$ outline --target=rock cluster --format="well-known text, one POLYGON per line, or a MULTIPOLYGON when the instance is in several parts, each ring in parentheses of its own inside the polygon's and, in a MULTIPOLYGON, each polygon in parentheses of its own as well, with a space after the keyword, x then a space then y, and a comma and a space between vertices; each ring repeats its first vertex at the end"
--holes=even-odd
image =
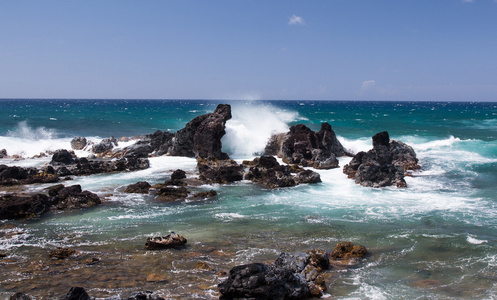
MULTIPOLYGON (((114 296, 109 298, 97 298, 104 300, 166 300, 155 293, 148 291, 145 292, 133 292, 127 297, 122 298, 118 296, 114 296)), ((60 300, 94 300, 94 297, 90 297, 83 287, 71 287, 68 293, 58 298, 60 300)), ((32 300, 33 298, 26 294, 18 292, 10 296, 9 300, 32 300)))
POLYGON ((75 209, 92 207, 101 203, 99 196, 89 191, 82 191, 81 186, 77 185, 66 187, 61 184, 49 188, 48 192, 48 196, 44 194, 24 195, 14 195, 8 194, 0 196, 0 219, 16 219, 34 217, 39 216, 47 212, 52 208, 60 209, 75 209))
POLYGON ((349 155, 339 141, 331 127, 328 123, 322 123, 320 132, 315 132, 303 124, 299 124, 291 127, 289 132, 272 136, 265 149, 265 155, 275 155, 281 158, 286 164, 297 164, 321 169, 338 168, 338 161, 336 157, 349 155))
POLYGON ((300 183, 316 183, 321 182, 319 174, 310 170, 301 170, 296 176, 292 176, 290 167, 286 165, 280 165, 274 156, 264 155, 259 158, 254 159, 253 161, 245 162, 249 166, 249 169, 245 176, 245 179, 261 184, 269 188, 276 188, 294 186, 300 183))
POLYGON ((329 268, 330 261, 336 261, 348 256, 361 257, 365 256, 368 250, 363 246, 355 246, 349 242, 345 242, 337 245, 331 254, 321 249, 308 251, 307 253, 298 253, 294 254, 282 253, 273 263, 268 265, 261 263, 253 263, 234 267, 230 271, 227 279, 218 285, 219 291, 221 295, 220 299, 236 299, 240 298, 263 299, 303 299, 311 297, 321 297, 326 289, 326 284, 322 274, 323 271, 329 268), (351 249, 346 245, 352 245, 351 249))
POLYGON ((404 177, 407 170, 414 170, 420 168, 418 164, 418 160, 414 151, 411 147, 399 141, 390 140, 388 132, 384 131, 373 136, 373 149, 366 152, 360 152, 355 155, 349 164, 345 165, 343 171, 350 178, 354 178, 356 183, 369 187, 382 187, 394 185, 398 187, 407 187, 404 177))

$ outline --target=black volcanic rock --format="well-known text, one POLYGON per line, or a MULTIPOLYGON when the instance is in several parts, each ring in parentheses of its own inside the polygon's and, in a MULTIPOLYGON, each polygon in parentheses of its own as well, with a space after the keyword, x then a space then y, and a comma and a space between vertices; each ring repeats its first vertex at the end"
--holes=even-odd
POLYGON ((70 164, 74 163, 76 157, 74 153, 64 149, 58 149, 60 150, 56 150, 52 157, 52 159, 50 163, 53 165, 60 164, 70 164))
POLYGON ((299 124, 291 127, 289 132, 272 136, 265 149, 265 155, 275 155, 283 159, 284 162, 290 164, 298 164, 304 166, 310 166, 319 169, 328 169, 338 167, 338 163, 337 156, 349 155, 338 140, 334 132, 328 123, 322 123, 320 132, 315 132, 303 124, 299 124))
POLYGON ((86 147, 87 143, 87 139, 83 137, 76 137, 69 143, 71 144, 71 148, 75 150, 82 150, 86 147))
POLYGON ((47 196, 43 194, 27 195, 12 195, 8 194, 0 196, 0 219, 14 219, 34 217, 39 216, 49 211, 51 207, 54 203, 52 199, 47 196))
POLYGON ((90 207, 95 206, 101 203, 100 198, 95 194, 89 191, 82 191, 80 184, 66 187, 62 187, 58 185, 49 189, 49 193, 52 197, 52 201, 57 204, 57 209, 73 209, 86 208, 90 207))
POLYGON ((209 183, 229 183, 242 180, 244 167, 240 165, 233 160, 229 159, 223 160, 218 160, 214 161, 210 160, 197 159, 197 167, 199 171, 200 175, 200 180, 209 183))
POLYGON ((390 140, 388 132, 384 131, 373 136, 373 149, 366 152, 358 152, 348 164, 344 166, 343 171, 350 178, 354 178, 356 183, 369 187, 382 187, 394 185, 398 187, 406 187, 407 185, 404 179, 405 171, 418 169, 419 167, 415 152, 411 147, 399 141, 390 140))

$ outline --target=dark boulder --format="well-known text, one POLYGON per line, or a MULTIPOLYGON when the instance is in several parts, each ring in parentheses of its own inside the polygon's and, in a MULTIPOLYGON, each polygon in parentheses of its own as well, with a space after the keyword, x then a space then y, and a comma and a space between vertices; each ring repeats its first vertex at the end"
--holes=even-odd
POLYGON ((200 180, 209 183, 222 183, 224 184, 242 180, 243 178, 243 166, 238 164, 233 160, 228 159, 224 160, 218 160, 214 161, 210 160, 197 159, 197 167, 199 171, 200 175, 200 180))
POLYGON ((185 179, 186 177, 186 172, 180 169, 176 169, 171 175, 171 180, 178 180, 185 179))
POLYGON ((171 202, 176 201, 180 201, 186 199, 188 196, 189 191, 184 187, 180 186, 182 187, 163 187, 161 188, 156 192, 158 196, 156 200, 171 202))
POLYGON ((0 159, 3 158, 8 157, 7 150, 5 149, 1 149, 0 152, 0 159))
POLYGON ((87 208, 95 206, 101 203, 100 198, 95 194, 89 191, 82 191, 80 184, 71 186, 60 188, 60 186, 57 186, 49 190, 49 194, 53 195, 52 197, 52 201, 57 204, 57 209, 72 209, 87 208))
POLYGON ((221 139, 225 134, 225 125, 227 120, 231 119, 231 107, 227 104, 219 104, 213 113, 202 115, 195 118, 191 121, 182 129, 175 134, 168 151, 168 155, 179 156, 185 156, 213 160, 220 159, 224 160, 229 158, 227 154, 221 151, 222 146, 221 139))
POLYGON ((133 293, 128 297, 124 299, 128 300, 166 300, 155 293, 150 291, 146 291, 144 292, 135 292, 133 293))
POLYGON ((87 143, 87 139, 84 137, 76 137, 69 143, 71 144, 71 148, 75 150, 82 150, 86 147, 87 143))
POLYGON ((9 300, 32 300, 32 296, 31 298, 30 296, 20 292, 17 292, 9 297, 9 300))
POLYGON ((146 158, 150 155, 149 154, 153 152, 153 149, 151 145, 143 143, 138 142, 112 154, 112 157, 127 157, 142 158, 146 158))
POLYGON ((175 134, 168 132, 164 132, 159 130, 154 133, 146 136, 144 141, 141 142, 148 142, 150 145, 154 154, 158 156, 164 155, 168 153, 169 149, 172 145, 172 141, 175 135, 175 134))
POLYGON ((299 124, 291 127, 289 132, 272 136, 265 149, 265 155, 275 155, 283 159, 284 162, 290 164, 298 164, 304 166, 308 166, 320 169, 338 168, 338 161, 336 157, 340 156, 349 155, 338 140, 334 132, 328 123, 322 123, 320 132, 315 132, 303 124, 299 124))
POLYGON ((23 218, 36 217, 41 215, 49 211, 54 204, 53 200, 47 196, 43 194, 27 195, 13 195, 7 194, 0 196, 0 219, 16 219, 23 218))
POLYGON ((308 170, 304 170, 296 174, 295 179, 296 182, 300 184, 301 183, 317 183, 322 182, 320 177, 319 173, 315 172, 311 170, 307 169, 308 170))
POLYGON ((148 238, 145 244, 145 248, 148 250, 156 250, 174 248, 180 248, 186 244, 187 243, 187 239, 182 236, 177 234, 173 232, 170 233, 170 234, 164 237, 154 237, 148 238))
POLYGON ((218 285, 219 291, 221 295, 220 299, 236 299, 240 298, 247 299, 301 299, 311 296, 305 279, 301 276, 293 273, 291 270, 274 266, 267 266, 261 263, 253 263, 251 264, 237 266, 231 269, 227 279, 218 285))
POLYGON ((82 287, 71 287, 69 292, 67 294, 60 298, 60 300, 92 300, 92 299, 82 287))
POLYGON ((392 140, 390 142, 388 132, 384 131, 373 136, 373 149, 366 152, 358 152, 348 164, 344 166, 343 171, 350 178, 354 178, 356 183, 370 187, 382 187, 394 185, 398 187, 407 187, 404 177, 407 170, 414 170, 419 168, 418 160, 414 151, 411 147, 401 142, 392 140))
POLYGON ((61 150, 56 150, 52 157, 52 159, 50 163, 53 165, 64 164, 70 164, 74 163, 76 157, 74 153, 74 152, 63 149, 59 149, 61 150))
POLYGON ((56 259, 63 259, 67 258, 72 255, 76 253, 76 252, 74 249, 59 247, 55 249, 49 251, 49 257, 56 259))
POLYGON ((148 182, 137 182, 137 183, 129 185, 125 188, 124 192, 127 193, 137 193, 148 194, 149 190, 150 190, 151 186, 148 182))

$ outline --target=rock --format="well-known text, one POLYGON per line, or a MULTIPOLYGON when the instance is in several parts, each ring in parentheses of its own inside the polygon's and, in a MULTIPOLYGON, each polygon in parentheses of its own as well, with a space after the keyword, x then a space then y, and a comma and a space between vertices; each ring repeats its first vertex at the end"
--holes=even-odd
POLYGON ((334 132, 328 123, 322 123, 320 132, 315 132, 303 124, 299 124, 291 127, 289 132, 273 136, 268 143, 265 149, 265 155, 275 155, 283 159, 284 162, 290 164, 296 164, 313 167, 319 169, 323 169, 338 168, 338 163, 337 156, 349 155, 338 140, 334 132))
POLYGON ((67 294, 60 298, 60 300, 93 300, 90 297, 82 287, 71 287, 69 292, 67 294))
POLYGON ((156 250, 174 248, 179 248, 183 246, 187 243, 187 239, 180 235, 174 233, 174 232, 170 232, 172 233, 164 237, 158 237, 148 238, 147 241, 145 245, 145 249, 150 250, 156 250))
POLYGON ((113 137, 110 137, 110 138, 102 140, 100 143, 93 145, 92 149, 93 153, 100 154, 104 154, 110 151, 116 146, 118 145, 118 144, 117 140, 113 137))
POLYGON ((128 298, 125 299, 129 300, 165 300, 165 299, 150 291, 145 291, 147 292, 135 292, 131 294, 128 298))
POLYGON ((178 180, 185 179, 186 177, 186 172, 180 169, 176 169, 171 175, 171 180, 178 180))
POLYGON ((202 115, 195 118, 191 121, 182 129, 175 134, 168 151, 168 155, 179 156, 184 156, 200 158, 209 160, 228 159, 228 155, 221 151, 222 146, 221 139, 225 133, 225 124, 227 120, 231 119, 231 107, 227 104, 219 104, 213 113, 202 115))
POLYGON ((164 155, 168 153, 169 149, 172 145, 172 141, 175 135, 175 134, 168 132, 164 132, 159 130, 149 136, 148 134, 143 142, 148 142, 150 145, 154 154, 158 156, 164 155))
POLYGON ((368 252, 365 246, 359 245, 360 246, 356 246, 351 242, 341 242, 336 245, 334 249, 330 255, 330 258, 334 260, 344 259, 357 258, 364 257, 367 253, 368 252))
POLYGON ((71 144, 71 148, 75 150, 82 150, 86 147, 87 143, 87 139, 84 137, 76 137, 69 143, 71 144))
POLYGON ((3 158, 8 157, 7 152, 7 150, 5 149, 1 149, 0 152, 0 159, 3 158))
POLYGON ((9 300, 32 300, 32 297, 29 296, 23 293, 19 292, 16 293, 10 296, 9 300))
POLYGON ((112 157, 127 157, 142 158, 146 158, 150 155, 149 154, 153 152, 153 148, 148 144, 138 142, 134 144, 112 154, 112 157))
POLYGON ((125 188, 124 192, 127 193, 137 193, 148 194, 149 190, 150 190, 151 186, 148 182, 137 182, 137 183, 129 185, 125 188))
POLYGON ((16 219, 23 218, 36 217, 41 215, 49 211, 51 207, 54 203, 49 197, 43 194, 27 195, 13 195, 7 194, 0 196, 0 219, 16 219))
POLYGON ((198 270, 210 271, 214 271, 214 270, 208 263, 204 262, 198 262, 195 266, 194 268, 198 270))
POLYGON ((395 185, 398 187, 406 187, 407 185, 404 179, 406 170, 414 170, 419 168, 418 160, 414 151, 411 147, 401 142, 389 140, 388 132, 384 131, 373 136, 373 149, 367 152, 358 152, 348 164, 344 166, 343 171, 350 178, 354 178, 356 183, 366 186, 375 188, 395 185))
POLYGON ((70 164, 74 163, 74 160, 76 157, 74 153, 64 149, 59 149, 61 150, 56 150, 52 157, 50 164, 54 165, 61 164, 70 164))
POLYGON ((269 267, 261 263, 253 263, 234 267, 230 270, 228 278, 217 286, 221 295, 220 299, 234 299, 241 298, 264 299, 303 299, 311 295, 306 282, 301 276, 295 274, 288 269, 280 268, 273 266, 269 267))
POLYGON ((296 182, 300 184, 301 183, 317 183, 322 182, 320 176, 320 174, 311 170, 307 169, 309 170, 304 170, 298 173, 295 177, 296 182))
POLYGON ((281 166, 273 156, 264 155, 259 158, 254 159, 249 170, 245 175, 245 179, 250 180, 254 182, 259 183, 269 188, 276 188, 293 186, 298 185, 291 174, 288 166, 281 166))
POLYGON ((57 209, 71 209, 88 208, 100 204, 101 202, 100 198, 95 194, 89 191, 82 191, 81 186, 79 185, 75 185, 61 188, 57 186, 52 189, 49 189, 49 194, 53 195, 52 197, 52 201, 57 204, 57 209))
POLYGON ((225 160, 219 160, 215 161, 209 160, 197 159, 197 167, 199 171, 200 175, 200 180, 209 183, 220 183, 224 184, 232 182, 239 181, 243 179, 243 166, 238 164, 233 160, 229 159, 225 160))
POLYGON ((50 183, 58 181, 59 179, 57 175, 46 173, 45 171, 39 170, 35 168, 25 168, 17 166, 12 166, 0 165, 0 185, 19 185, 23 184, 44 183, 50 183))
POLYGON ((59 247, 57 249, 51 250, 49 252, 49 256, 52 258, 60 259, 64 259, 76 253, 76 251, 72 249, 59 247))
POLYGON ((158 197, 157 199, 161 201, 166 201, 170 202, 174 201, 183 200, 188 196, 189 191, 184 187, 162 187, 164 188, 160 188, 157 192, 158 197))
POLYGON ((0 258, 4 258, 8 256, 6 253, 4 253, 0 252, 0 258))

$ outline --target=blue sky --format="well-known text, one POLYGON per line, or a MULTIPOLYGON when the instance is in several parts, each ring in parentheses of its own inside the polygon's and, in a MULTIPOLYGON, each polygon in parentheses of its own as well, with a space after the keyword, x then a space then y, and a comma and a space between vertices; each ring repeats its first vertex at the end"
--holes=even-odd
POLYGON ((395 0, 261 1, 257 0, 201 1, 186 0, 176 1, 142 1, 112 0, 100 1, 0 0, 0 98, 218 99, 369 100, 497 101, 497 0, 395 0))

